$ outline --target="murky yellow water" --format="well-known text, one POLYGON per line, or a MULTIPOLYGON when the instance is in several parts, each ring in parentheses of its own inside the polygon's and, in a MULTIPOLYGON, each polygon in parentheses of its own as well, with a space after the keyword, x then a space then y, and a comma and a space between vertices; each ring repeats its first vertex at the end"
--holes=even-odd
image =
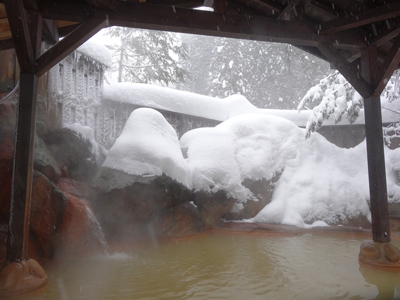
POLYGON ((46 270, 49 278, 49 285, 45 292, 29 299, 117 299, 246 299, 381 299, 400 299, 400 272, 379 271, 360 267, 358 260, 359 247, 363 239, 355 238, 314 236, 307 234, 295 237, 273 237, 258 235, 211 234, 176 242, 164 242, 147 249, 137 250, 131 253, 119 253, 60 264, 46 270))

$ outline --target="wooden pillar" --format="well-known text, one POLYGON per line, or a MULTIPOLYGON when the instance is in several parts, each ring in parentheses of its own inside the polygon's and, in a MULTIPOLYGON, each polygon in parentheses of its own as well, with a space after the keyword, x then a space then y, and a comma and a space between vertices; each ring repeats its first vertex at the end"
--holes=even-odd
POLYGON ((38 85, 38 78, 35 74, 21 73, 20 80, 20 94, 18 107, 17 128, 16 128, 14 157, 13 176, 8 237, 7 244, 7 260, 11 262, 28 258, 29 219, 33 167, 33 158, 36 116, 37 93, 38 85))
MULTIPOLYGON (((385 166, 384 147, 382 124, 381 108, 380 95, 372 95, 364 99, 365 127, 366 134, 367 152, 368 168, 370 195, 370 202, 372 222, 372 226, 373 240, 377 242, 384 243, 390 242, 390 230, 388 209, 387 190, 385 166)), ((377 51, 376 47, 368 47, 362 51, 361 62, 362 68, 362 75, 370 84, 374 81, 379 69, 377 63, 377 51)))
POLYGON ((390 242, 390 232, 388 208, 387 191, 385 166, 384 147, 382 126, 381 107, 380 96, 372 96, 364 100, 365 124, 367 148, 368 165, 370 196, 370 200, 372 224, 373 241, 384 243, 390 242))

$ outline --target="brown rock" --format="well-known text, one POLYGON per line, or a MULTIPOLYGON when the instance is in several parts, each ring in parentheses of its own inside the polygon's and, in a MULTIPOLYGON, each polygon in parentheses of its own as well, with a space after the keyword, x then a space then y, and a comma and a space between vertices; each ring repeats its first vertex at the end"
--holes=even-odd
POLYGON ((6 254, 7 242, 8 226, 5 224, 0 224, 0 267, 6 260, 6 254))
POLYGON ((72 195, 65 192, 66 198, 66 205, 62 220, 59 226, 56 239, 57 242, 56 249, 58 255, 83 256, 87 254, 102 253, 106 250, 106 243, 99 224, 91 211, 87 202, 72 195))
POLYGON ((246 179, 241 183, 253 193, 254 197, 253 199, 249 199, 244 203, 242 203, 243 207, 240 211, 229 211, 225 216, 224 214, 224 219, 229 220, 236 220, 247 219, 255 217, 263 208, 271 202, 275 183, 279 180, 281 173, 279 173, 270 180, 263 179, 259 180, 254 180, 246 179))
POLYGON ((30 221, 31 229, 31 238, 35 247, 34 251, 42 258, 46 259, 50 259, 53 257, 56 245, 55 235, 60 226, 64 212, 67 200, 64 194, 42 174, 35 171, 33 178, 31 213, 30 221))
POLYGON ((394 263, 398 262, 400 259, 400 253, 399 249, 392 244, 390 243, 386 243, 383 248, 385 252, 385 257, 389 262, 394 263))
POLYGON ((129 231, 134 230, 136 226, 141 226, 146 223, 145 220, 148 220, 164 208, 171 206, 175 206, 189 200, 191 195, 191 191, 183 185, 165 175, 147 178, 141 178, 139 182, 135 182, 122 188, 116 188, 104 193, 98 195, 97 200, 93 202, 94 211, 105 233, 108 238, 116 238, 121 235, 129 234, 129 231))
POLYGON ((58 181, 61 176, 61 171, 51 153, 48 151, 46 146, 40 137, 36 136, 35 137, 34 162, 34 169, 45 175, 49 180, 55 183, 58 181))
POLYGON ((96 191, 89 187, 89 185, 84 182, 78 181, 75 180, 67 177, 64 177, 59 179, 57 183, 57 187, 62 191, 69 194, 82 199, 93 200, 96 198, 96 191))
POLYGON ((22 295, 42 288, 46 286, 47 282, 47 277, 43 269, 36 261, 32 259, 28 259, 17 262, 10 263, 4 266, 0 271, 0 293, 1 297, 12 297, 22 295))
POLYGON ((197 206, 201 216, 202 221, 204 225, 205 229, 210 229, 217 228, 219 223, 221 219, 231 208, 236 201, 236 199, 227 196, 225 192, 220 190, 215 193, 210 193, 202 191, 197 191, 193 193, 192 197, 193 203, 197 206))
POLYGON ((199 233, 204 232, 204 227, 199 213, 196 207, 190 203, 186 202, 175 206, 168 207, 159 212, 155 218, 154 227, 152 228, 156 228, 157 236, 168 238, 177 238, 192 235, 199 233))
POLYGON ((373 243, 364 243, 366 242, 362 243, 360 253, 365 259, 372 260, 376 260, 380 257, 379 250, 373 243))
POLYGON ((246 219, 255 217, 265 206, 271 202, 275 182, 280 178, 280 174, 276 176, 271 180, 262 179, 255 181, 247 179, 242 183, 246 188, 250 189, 250 190, 258 201, 252 199, 248 199, 246 203, 243 203, 244 208, 240 213, 242 219, 246 219))
POLYGON ((91 148, 92 146, 89 141, 83 139, 74 132, 66 128, 65 128, 49 133, 42 137, 49 151, 55 159, 59 166, 65 166, 68 168, 68 172, 71 178, 81 181, 89 182, 98 170, 98 166, 96 160, 96 158, 92 152, 91 148))

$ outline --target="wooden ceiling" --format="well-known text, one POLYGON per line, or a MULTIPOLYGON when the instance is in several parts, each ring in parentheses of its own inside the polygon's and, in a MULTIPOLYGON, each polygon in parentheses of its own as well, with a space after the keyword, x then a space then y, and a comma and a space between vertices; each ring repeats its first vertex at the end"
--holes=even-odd
MULTIPOLYGON (((398 67, 400 39, 400 0, 394 0, 208 0, 29 0, 0 0, 0 50, 12 47, 19 42, 10 30, 10 23, 16 31, 20 27, 18 11, 26 13, 28 28, 31 17, 39 15, 43 18, 43 37, 49 44, 55 44, 60 36, 68 36, 57 44, 52 53, 39 57, 36 62, 38 74, 42 74, 58 61, 60 57, 73 50, 88 38, 102 28, 110 26, 123 26, 226 37, 265 41, 289 43, 328 61, 342 72, 344 76, 360 76, 357 72, 361 65, 360 58, 364 50, 374 48, 377 55, 376 71, 390 67, 391 72, 398 67), (200 6, 213 7, 213 12, 193 9, 200 6), (68 51, 61 51, 61 47, 67 47, 68 51), (20 9, 15 5, 15 1, 20 3, 20 9), (13 15, 8 20, 7 11, 13 15), (9 2, 17 8, 11 9, 9 2)), ((356 89, 367 89, 365 84, 356 89)))

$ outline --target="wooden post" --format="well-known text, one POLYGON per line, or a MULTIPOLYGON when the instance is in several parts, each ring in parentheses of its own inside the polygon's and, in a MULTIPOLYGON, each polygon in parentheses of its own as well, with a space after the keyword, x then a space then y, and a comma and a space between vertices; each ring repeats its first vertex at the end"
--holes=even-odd
MULTIPOLYGON (((370 201, 372 224, 373 240, 377 242, 384 243, 390 242, 390 231, 388 207, 386 178, 383 135, 381 109, 380 95, 372 95, 364 99, 365 129, 366 133, 367 153, 369 181, 370 193, 370 201)), ((368 47, 361 52, 362 76, 371 84, 374 80, 378 70, 377 61, 377 51, 376 47, 368 47)))
POLYGON ((380 96, 372 96, 364 100, 365 126, 367 147, 368 166, 370 195, 370 200, 372 224, 373 241, 384 243, 390 242, 390 232, 388 208, 385 163, 382 126, 381 107, 380 96))
POLYGON ((8 238, 7 243, 7 260, 11 262, 28 258, 29 223, 29 219, 32 179, 33 167, 33 158, 36 116, 37 91, 38 87, 38 78, 35 74, 21 73, 20 82, 20 94, 18 108, 17 126, 15 140, 13 175, 8 238))

